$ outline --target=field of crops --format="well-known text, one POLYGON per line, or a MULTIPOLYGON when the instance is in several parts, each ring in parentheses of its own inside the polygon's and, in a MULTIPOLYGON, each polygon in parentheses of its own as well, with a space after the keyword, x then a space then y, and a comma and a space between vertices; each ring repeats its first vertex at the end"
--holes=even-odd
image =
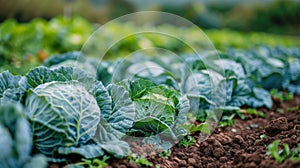
MULTIPOLYGON (((196 54, 190 47, 175 39, 150 34, 131 36, 116 44, 103 53, 103 59, 81 51, 100 51, 85 43, 99 25, 91 23, 79 17, 69 18, 58 17, 47 21, 38 19, 27 23, 19 23, 13 20, 8 20, 0 24, 0 136, 0 167, 6 168, 17 167, 135 167, 291 167, 300 167, 300 37, 281 36, 255 32, 243 33, 227 30, 203 30, 218 52, 203 50, 196 54)), ((113 24, 110 30, 98 39, 96 48, 101 48, 102 44, 115 41, 119 34, 141 29, 130 23, 113 24)), ((156 29, 166 31, 184 38, 189 38, 190 45, 203 46, 195 36, 199 30, 163 25, 156 29)))

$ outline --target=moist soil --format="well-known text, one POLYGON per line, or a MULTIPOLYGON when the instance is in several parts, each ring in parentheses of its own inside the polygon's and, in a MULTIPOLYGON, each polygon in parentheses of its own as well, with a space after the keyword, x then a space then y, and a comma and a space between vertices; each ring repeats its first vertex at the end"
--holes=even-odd
MULTIPOLYGON (((218 127, 210 137, 204 141, 200 141, 200 133, 195 133, 191 135, 197 140, 195 144, 190 146, 187 148, 177 145, 171 148, 172 154, 167 158, 161 157, 158 155, 151 155, 146 157, 154 166, 159 166, 162 168, 175 168, 179 167, 198 168, 204 167, 211 168, 227 167, 234 168, 253 168, 257 167, 264 168, 280 167, 285 168, 300 168, 300 163, 295 161, 287 160, 281 164, 279 164, 272 158, 266 154, 267 150, 266 147, 275 140, 281 140, 280 145, 284 143, 288 144, 292 148, 296 148, 298 143, 300 145, 300 112, 299 108, 300 104, 300 96, 295 96, 293 100, 289 101, 281 102, 277 99, 273 99, 274 104, 271 109, 261 108, 257 110, 263 111, 266 115, 264 118, 254 115, 245 114, 245 119, 243 120, 235 117, 235 124, 231 127, 218 127)), ((110 166, 106 168, 116 167, 121 168, 132 167, 130 168, 143 167, 130 162, 126 159, 118 160, 114 159, 109 162, 110 166)))

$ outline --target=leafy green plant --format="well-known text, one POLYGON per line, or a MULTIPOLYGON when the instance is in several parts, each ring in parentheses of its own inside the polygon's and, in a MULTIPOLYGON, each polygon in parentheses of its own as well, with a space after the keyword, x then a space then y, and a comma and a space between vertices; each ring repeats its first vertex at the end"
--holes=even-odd
POLYGON ((231 127, 235 124, 235 120, 224 120, 226 121, 223 120, 219 122, 218 125, 218 126, 222 127, 226 127, 227 126, 231 127))
POLYGON ((283 113, 285 111, 281 108, 277 108, 276 111, 280 113, 283 113))
POLYGON ((0 132, 1 136, 0 143, 0 148, 1 152, 0 157, 0 167, 5 168, 17 168, 21 167, 26 168, 30 168, 47 167, 47 162, 46 157, 40 154, 34 155, 36 156, 31 156, 32 148, 32 135, 30 129, 30 123, 26 120, 22 106, 19 104, 7 104, 5 105, 0 105, 0 132))
POLYGON ((210 127, 208 123, 202 123, 195 126, 194 124, 186 124, 182 126, 184 128, 190 132, 190 133, 197 132, 201 132, 206 134, 210 134, 211 130, 210 132, 210 127))
MULTIPOLYGON (((25 122, 24 128, 30 127, 34 152, 46 155, 53 162, 66 161, 69 154, 76 154, 83 158, 83 164, 90 166, 104 166, 106 160, 98 160, 93 158, 100 158, 106 155, 121 158, 130 154, 129 144, 123 140, 124 136, 129 137, 142 137, 144 143, 151 143, 168 151, 172 145, 169 141, 180 141, 181 145, 187 147, 196 142, 188 133, 200 131, 207 134, 211 133, 209 123, 203 123, 196 126, 188 123, 188 119, 205 121, 206 118, 218 119, 214 112, 222 111, 223 115, 218 125, 222 126, 233 125, 237 116, 244 120, 244 113, 257 115, 264 117, 263 112, 253 109, 259 107, 271 108, 273 103, 270 94, 283 100, 289 100, 300 93, 299 48, 269 47, 261 45, 250 50, 236 50, 232 49, 220 54, 221 59, 210 52, 199 53, 203 59, 194 54, 184 54, 179 58, 175 59, 171 56, 160 55, 156 57, 151 57, 146 54, 134 55, 125 60, 103 60, 98 66, 96 58, 88 58, 78 51, 55 55, 44 62, 44 66, 37 67, 29 71, 23 76, 15 76, 7 71, 0 73, 0 103, 1 107, 12 103, 23 107, 21 120, 25 122), (271 89, 285 90, 289 93, 275 91, 271 89), (249 109, 241 110, 244 105, 248 105, 249 109)), ((17 37, 23 30, 18 33, 3 34, 10 26, 14 27, 17 24, 12 21, 0 26, 0 45, 10 43, 4 49, 0 47, 0 61, 16 57, 13 64, 20 65, 25 51, 37 52, 40 48, 40 44, 31 44, 23 48, 17 37), (19 48, 24 49, 22 52, 14 50, 19 48), (19 44, 13 47, 13 43, 19 44)), ((1 139, 8 144, 3 151, 10 151, 0 155, 0 161, 10 158, 19 166, 38 159, 30 155, 31 145, 26 145, 25 159, 11 155, 13 153, 23 153, 17 145, 20 140, 14 135, 15 131, 23 135, 27 131, 21 132, 1 122, 0 129, 5 138, 1 139)), ((56 43, 54 38, 47 42, 50 46, 54 43, 59 46, 59 53, 69 49, 79 49, 81 42, 76 41, 78 31, 62 32, 61 40, 65 36, 69 37, 56 43)), ((284 151, 279 154, 274 153, 278 147, 275 143, 271 148, 276 158, 280 161, 282 157, 296 156, 295 152, 283 144, 284 151)), ((150 165, 144 158, 134 155, 128 158, 140 165, 150 165)), ((68 23, 59 19, 50 23, 57 24, 69 29, 68 23)), ((25 42, 32 41, 41 43, 41 39, 31 34, 25 42)), ((35 22, 33 26, 35 31, 39 31, 39 26, 43 27, 48 24, 35 22)), ((131 45, 139 43, 139 38, 130 38, 131 45)), ((151 45, 155 46, 159 44, 161 40, 151 39, 151 45)), ((125 54, 133 49, 125 46, 121 47, 125 54)), ((170 48, 177 48, 178 43, 174 43, 170 48)), ((111 54, 117 51, 117 47, 112 49, 111 54)), ((28 136, 24 135, 25 139, 27 144, 28 136)), ((15 119, 19 121, 18 115, 15 119)), ((298 109, 294 108, 286 111, 298 109)))
POLYGON ((261 136, 260 134, 260 138, 261 140, 265 138, 265 134, 262 134, 261 136))
POLYGON ((295 111, 299 109, 299 106, 295 106, 297 107, 290 107, 286 108, 286 111, 289 112, 295 111))
POLYGON ((298 59, 289 58, 291 59, 289 60, 291 61, 287 62, 287 65, 285 69, 285 77, 283 83, 283 89, 284 89, 291 93, 299 95, 300 93, 300 72, 299 74, 300 68, 300 60, 298 59))
POLYGON ((283 144, 281 150, 279 150, 279 146, 280 140, 276 140, 272 142, 274 143, 269 144, 267 148, 268 150, 267 154, 272 156, 278 163, 281 163, 288 159, 296 161, 300 161, 300 146, 298 143, 298 147, 295 149, 290 149, 288 145, 289 144, 283 144))
POLYGON ((235 120, 233 119, 229 119, 225 120, 227 119, 223 119, 217 124, 221 127, 231 126, 229 127, 231 127, 235 124, 235 120))
MULTIPOLYGON (((15 20, 9 19, 3 22, 0 27, 0 68, 9 69, 13 74, 18 73, 24 74, 30 69, 40 64, 44 59, 53 54, 66 52, 74 50, 79 50, 97 27, 83 18, 77 16, 69 18, 61 17, 55 17, 48 21, 41 19, 35 19, 28 23, 19 23, 15 20)), ((225 51, 230 47, 246 49, 259 44, 265 44, 271 46, 299 46, 299 39, 288 36, 281 36, 255 32, 246 34, 230 30, 205 30, 205 32, 215 45, 217 49, 225 51)), ((117 44, 106 54, 112 59, 119 55, 127 55, 139 49, 143 41, 148 41, 152 47, 163 47, 180 54, 190 52, 189 48, 176 40, 162 36, 137 35, 137 38, 130 38, 123 43, 117 44)), ((134 30, 138 31, 142 30, 139 27, 129 23, 117 23, 112 25, 111 31, 107 31, 103 37, 98 39, 99 44, 109 42, 117 37, 119 33, 133 32, 134 30)), ((180 36, 184 35, 183 31, 188 31, 191 38, 195 34, 199 33, 197 29, 189 28, 191 29, 176 27, 169 25, 162 25, 157 29, 163 29, 173 34, 180 36)), ((198 43, 199 39, 189 38, 194 45, 198 43)))
POLYGON ((95 28, 93 25, 86 20, 80 17, 64 18, 66 17, 56 17, 48 21, 41 19, 35 19, 28 23, 17 23, 15 20, 9 19, 0 25, 0 43, 1 47, 0 52, 0 67, 4 66, 14 73, 19 73, 24 74, 30 69, 42 63, 49 55, 75 50, 79 50, 95 28))
POLYGON ((14 103, 20 101, 21 101, 23 92, 20 90, 19 85, 18 83, 21 78, 21 76, 15 76, 10 73, 11 72, 5 71, 1 73, 0 74, 0 82, 1 80, 0 87, 0 104, 14 103))
POLYGON ((271 95, 275 98, 279 99, 281 101, 285 101, 292 100, 293 98, 293 94, 291 93, 281 92, 276 89, 272 89, 270 92, 271 95))
POLYGON ((252 115, 256 115, 264 118, 265 117, 265 113, 261 111, 255 109, 249 108, 245 110, 241 110, 242 113, 246 113, 252 115))
POLYGON ((259 139, 256 139, 255 142, 259 142, 263 140, 266 136, 265 134, 261 134, 259 137, 259 139))
POLYGON ((82 159, 82 161, 75 164, 68 165, 66 166, 67 168, 76 167, 81 167, 98 168, 105 168, 103 167, 108 166, 107 160, 111 157, 105 155, 100 159, 96 158, 92 159, 82 159))
POLYGON ((161 151, 159 154, 160 157, 163 157, 167 159, 171 156, 172 152, 171 149, 169 149, 165 151, 161 151))
POLYGON ((177 139, 187 134, 186 130, 180 127, 180 126, 186 122, 186 116, 189 109, 189 102, 187 98, 175 90, 171 88, 167 87, 163 85, 158 85, 148 80, 136 78, 138 79, 131 81, 125 81, 118 84, 125 86, 128 90, 134 103, 136 111, 133 126, 129 129, 128 133, 129 135, 142 136, 148 137, 153 136, 164 134, 166 136, 172 137, 172 139, 177 139))
POLYGON ((221 121, 217 124, 221 127, 230 126, 230 127, 234 125, 235 123, 235 119, 234 119, 236 116, 242 119, 243 121, 245 118, 245 117, 241 110, 239 109, 235 109, 237 110, 225 111, 223 112, 223 116, 221 117, 221 121))
POLYGON ((15 78, 7 72, 1 73, 0 79, 5 81, 2 86, 5 100, 5 102, 11 101, 24 103, 26 113, 31 123, 34 147, 38 151, 50 157, 60 157, 57 155, 65 155, 73 153, 79 154, 86 158, 92 158, 102 156, 105 151, 117 157, 121 157, 126 156, 129 152, 129 145, 120 139, 132 125, 133 121, 134 108, 128 92, 120 86, 112 85, 106 88, 98 81, 78 68, 66 67, 59 67, 52 70, 45 67, 37 67, 29 72, 22 78, 15 78), (15 99, 23 96, 25 100, 15 99), (123 98, 120 102, 119 95, 123 98), (15 83, 11 85, 8 81, 15 83), (9 91, 10 95, 5 93, 9 91), (118 107, 127 107, 121 109, 118 107), (114 101, 118 99, 118 103, 114 101), (116 122, 120 124, 112 124, 116 122))
MULTIPOLYGON (((243 66, 246 72, 248 79, 247 84, 253 89, 255 88, 261 90, 257 93, 253 92, 257 100, 258 99, 262 99, 266 107, 270 108, 270 104, 266 98, 270 97, 270 93, 266 93, 273 89, 281 90, 285 90, 293 94, 299 94, 299 76, 300 78, 299 69, 299 58, 296 56, 299 55, 299 49, 296 47, 292 48, 276 47, 272 48, 267 46, 262 45, 255 49, 251 49, 247 51, 236 50, 232 50, 224 55, 224 57, 243 63, 243 66)), ((290 95, 286 97, 292 97, 290 95)), ((260 102, 255 102, 255 104, 258 103, 260 102)))
POLYGON ((146 159, 142 156, 138 156, 138 155, 134 153, 132 154, 128 157, 129 162, 131 163, 135 163, 140 166, 149 166, 149 167, 153 166, 153 163, 152 163, 146 159))
POLYGON ((128 78, 142 78, 151 81, 157 85, 165 85, 173 88, 181 93, 186 95, 190 101, 190 108, 192 113, 202 113, 207 110, 211 106, 219 105, 219 109, 226 111, 238 110, 241 106, 246 104, 253 108, 264 107, 271 108, 273 104, 269 90, 274 89, 283 89, 289 87, 292 89, 291 94, 284 94, 285 99, 291 99, 293 94, 297 93, 298 79, 297 67, 292 61, 292 66, 289 60, 293 60, 297 63, 299 52, 296 48, 289 48, 260 46, 250 50, 230 50, 225 53, 221 53, 221 59, 210 58, 205 61, 210 63, 204 66, 204 62, 197 55, 187 54, 181 59, 166 56, 164 59, 141 54, 133 54, 130 58, 125 60, 121 59, 114 61, 102 61, 99 66, 95 65, 96 61, 91 58, 86 58, 78 53, 74 58, 73 53, 68 53, 61 55, 57 55, 45 61, 46 66, 54 67, 70 65, 76 65, 80 68, 90 67, 89 72, 96 73, 96 78, 102 81, 106 85, 113 81, 118 82, 128 78), (215 97, 214 94, 219 94, 226 98, 224 102, 215 97), (213 84, 211 80, 213 76, 221 79, 213 84), (178 70, 178 65, 182 66, 181 70, 178 70), (213 86, 221 89, 213 90, 213 86), (223 67, 223 71, 218 67, 223 67), (142 72, 136 73, 142 69, 142 72), (288 68, 284 67, 289 64, 288 68), (275 80, 278 78, 283 80, 275 80))
POLYGON ((192 145, 195 144, 196 141, 195 138, 189 135, 181 139, 179 143, 177 144, 180 146, 185 146, 183 147, 187 148, 192 145))

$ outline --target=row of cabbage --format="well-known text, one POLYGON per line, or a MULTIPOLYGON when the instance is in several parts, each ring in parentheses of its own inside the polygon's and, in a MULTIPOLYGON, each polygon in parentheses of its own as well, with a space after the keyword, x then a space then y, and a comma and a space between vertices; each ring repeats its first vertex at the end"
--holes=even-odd
POLYGON ((216 122, 219 120, 217 111, 238 111, 245 105, 256 108, 261 107, 272 108, 272 101, 269 91, 273 89, 284 90, 300 96, 300 48, 292 48, 259 46, 250 50, 229 50, 225 53, 217 53, 204 52, 199 55, 192 54, 176 56, 165 53, 136 53, 129 57, 112 60, 100 60, 96 58, 89 58, 78 52, 71 52, 60 55, 55 55, 45 61, 44 65, 33 69, 23 76, 15 76, 6 70, 0 74, 0 131, 2 136, 0 146, 1 151, 0 158, 1 167, 31 167, 35 165, 46 165, 47 161, 56 162, 67 162, 68 155, 76 154, 86 158, 100 157, 106 154, 119 158, 129 155, 131 151, 127 138, 141 137, 142 141, 147 144, 152 144, 159 148, 166 150, 183 137, 189 134, 188 124, 191 116, 202 118, 212 117, 216 122))

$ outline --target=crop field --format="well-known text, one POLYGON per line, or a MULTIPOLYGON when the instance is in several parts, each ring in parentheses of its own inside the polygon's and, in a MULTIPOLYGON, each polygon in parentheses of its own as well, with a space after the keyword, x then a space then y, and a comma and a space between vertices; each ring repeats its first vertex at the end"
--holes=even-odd
POLYGON ((122 23, 114 22, 109 29, 99 29, 102 34, 94 42, 91 36, 99 26, 80 17, 65 18, 56 16, 50 20, 36 19, 26 23, 20 23, 14 20, 7 20, 0 24, 0 168, 35 168, 44 167, 57 168, 62 167, 73 168, 90 167, 97 168, 108 167, 132 168, 141 167, 167 168, 186 167, 191 168, 206 167, 210 168, 225 167, 280 167, 285 168, 300 167, 300 37, 277 35, 259 32, 241 32, 225 29, 203 30, 201 38, 209 39, 209 50, 205 50, 206 45, 198 37, 199 30, 192 27, 184 28, 168 25, 159 25, 155 30, 176 34, 179 39, 188 40, 190 45, 201 48, 196 52, 190 46, 177 39, 151 33, 139 34, 125 38, 104 50, 106 45, 115 42, 123 34, 139 31, 151 27, 139 27, 130 22, 122 23), (89 40, 94 43, 90 46, 89 40))

